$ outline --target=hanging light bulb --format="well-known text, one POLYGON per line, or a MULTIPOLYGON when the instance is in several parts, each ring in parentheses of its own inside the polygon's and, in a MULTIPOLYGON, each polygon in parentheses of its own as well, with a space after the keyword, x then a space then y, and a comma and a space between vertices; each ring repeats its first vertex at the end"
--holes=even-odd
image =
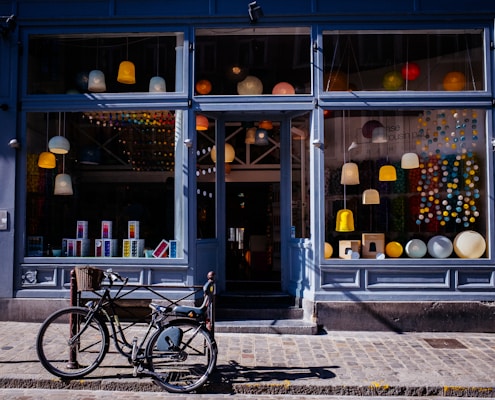
POLYGON ((384 165, 380 168, 379 173, 379 181, 395 181, 397 180, 397 176, 396 169, 393 165, 384 165))
POLYGON ((401 168, 404 169, 412 169, 419 168, 419 158, 417 154, 415 153, 404 153, 401 159, 401 168))
POLYGON ((359 178, 359 173, 358 166, 356 163, 352 162, 346 162, 342 167, 341 180, 341 184, 344 185, 357 185, 360 183, 359 178))

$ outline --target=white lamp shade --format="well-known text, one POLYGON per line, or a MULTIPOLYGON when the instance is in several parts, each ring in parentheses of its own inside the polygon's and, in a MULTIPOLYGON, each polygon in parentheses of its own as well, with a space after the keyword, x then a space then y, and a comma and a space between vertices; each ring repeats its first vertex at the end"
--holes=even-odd
POLYGON ((65 174, 58 174, 55 179, 55 183, 54 192, 55 195, 73 195, 73 191, 71 178, 70 175, 63 173, 65 174))
POLYGON ((374 128, 372 132, 372 142, 375 143, 386 143, 387 141, 386 132, 384 127, 383 126, 379 126, 381 127, 374 128))
POLYGON ((166 92, 166 84, 165 79, 159 76, 155 76, 150 79, 149 88, 149 92, 166 92))
POLYGON ((66 154, 69 152, 70 148, 70 143, 65 137, 61 136, 53 136, 49 141, 48 145, 49 149, 52 153, 59 154, 66 154))
POLYGON ((368 189, 363 192, 362 200, 362 204, 368 205, 375 204, 380 204, 380 199, 379 192, 375 189, 368 189))
POLYGON ((419 158, 417 154, 415 153, 404 153, 401 159, 401 168, 404 169, 410 169, 419 168, 419 158))
POLYGON ((359 178, 359 172, 357 163, 349 162, 343 165, 342 169, 341 180, 341 184, 346 185, 357 185, 360 183, 359 178))
MULTIPOLYGON (((234 161, 235 157, 235 151, 233 147, 233 146, 226 142, 225 147, 225 163, 230 163, 234 161)), ((217 160, 216 150, 216 146, 213 146, 210 153, 210 157, 215 164, 217 160)))
POLYGON ((105 92, 106 90, 106 86, 104 73, 100 70, 93 70, 89 73, 88 82, 88 91, 95 92, 105 92))

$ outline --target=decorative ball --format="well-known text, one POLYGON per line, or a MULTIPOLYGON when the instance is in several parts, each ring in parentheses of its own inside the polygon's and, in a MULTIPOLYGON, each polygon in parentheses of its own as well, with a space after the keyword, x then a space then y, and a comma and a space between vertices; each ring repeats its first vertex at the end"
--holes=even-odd
POLYGON ((210 93, 212 89, 212 85, 211 82, 205 79, 202 79, 197 82, 195 86, 197 93, 202 95, 206 95, 210 93))
POLYGON ((254 76, 248 75, 244 80, 240 81, 237 85, 237 91, 239 95, 258 95, 262 94, 263 90, 263 85, 260 79, 254 76))
POLYGON ((453 245, 450 239, 444 236, 438 235, 432 237, 428 242, 427 246, 428 252, 432 257, 437 258, 448 258, 452 254, 453 250, 453 245))
POLYGON ((427 252, 427 247, 425 243, 421 240, 419 239, 412 239, 406 244, 405 251, 407 255, 411 258, 421 258, 425 256, 427 252))
POLYGON ((372 138, 372 134, 374 129, 379 128, 383 128, 383 126, 379 121, 375 120, 370 120, 365 123, 362 127, 362 133, 365 138, 372 138))
POLYGON ((397 258, 401 256, 403 252, 403 247, 400 243, 396 241, 388 242, 385 248, 385 252, 387 256, 393 258, 397 258))
POLYGON ((403 65, 401 72, 402 76, 405 80, 412 81, 418 78, 420 74, 420 68, 418 64, 410 62, 407 63, 403 65))
POLYGON ((347 91, 348 89, 347 77, 341 72, 336 71, 334 72, 324 74, 323 87, 324 91, 347 91))
POLYGON ((330 243, 325 242, 324 247, 324 255, 325 259, 328 259, 332 257, 333 253, 333 248, 330 243))
POLYGON ((290 95, 295 94, 295 89, 290 83, 286 82, 282 82, 278 83, 273 87, 272 94, 277 95, 290 95))
POLYGON ((464 90, 466 82, 466 80, 465 76, 462 72, 454 71, 453 71, 446 74, 443 80, 443 88, 447 91, 460 91, 464 90))
POLYGON ((455 238, 453 244, 454 250, 458 257, 463 258, 480 258, 485 252, 486 248, 486 244, 485 240, 482 235, 477 232, 470 230, 459 233, 455 238))
POLYGON ((401 73, 400 73, 396 71, 393 71, 386 73, 383 78, 382 84, 385 89, 391 91, 395 91, 401 89, 404 82, 401 73))

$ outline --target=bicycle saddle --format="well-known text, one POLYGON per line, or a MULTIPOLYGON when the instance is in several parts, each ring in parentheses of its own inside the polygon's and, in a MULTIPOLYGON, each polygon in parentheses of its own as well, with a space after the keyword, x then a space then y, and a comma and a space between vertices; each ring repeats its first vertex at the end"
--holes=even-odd
POLYGON ((176 315, 185 316, 186 316, 190 318, 197 318, 203 315, 204 311, 204 308, 200 307, 199 307, 178 306, 174 307, 173 311, 176 315))

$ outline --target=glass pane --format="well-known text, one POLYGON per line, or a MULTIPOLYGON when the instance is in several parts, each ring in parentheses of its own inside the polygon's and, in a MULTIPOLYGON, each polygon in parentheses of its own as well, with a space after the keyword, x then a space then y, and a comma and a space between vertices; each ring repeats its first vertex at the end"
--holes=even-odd
POLYGON ((291 133, 292 143, 292 204, 292 229, 291 236, 300 238, 309 237, 310 219, 310 203, 309 199, 310 193, 310 183, 309 129, 309 115, 305 115, 292 121, 291 133))
POLYGON ((181 46, 182 34, 173 34, 166 36, 110 36, 106 35, 42 36, 31 36, 29 40, 28 71, 28 94, 64 94, 100 92, 112 93, 162 91, 172 92, 176 91, 176 57, 176 47, 181 46), (133 64, 120 64, 124 61, 129 61, 133 64), (161 81, 155 77, 164 78, 161 81))
POLYGON ((482 30, 472 30, 470 31, 453 31, 445 32, 439 31, 363 32, 325 32, 324 37, 324 70, 323 91, 345 91, 349 90, 360 91, 398 91, 402 90, 425 91, 443 91, 484 90, 484 44, 482 30))
POLYGON ((275 29, 254 29, 250 28, 233 30, 217 29, 202 29, 197 32, 195 48, 195 91, 197 95, 250 95, 273 94, 285 95, 311 93, 311 66, 310 59, 311 51, 309 29, 305 28, 275 29))
MULTIPOLYGON (((27 256, 58 254, 55 250, 62 250, 62 256, 94 256, 135 257, 152 256, 148 250, 155 250, 162 241, 176 240, 177 257, 182 257, 182 237, 177 237, 177 224, 181 224, 181 204, 175 200, 175 185, 182 179, 181 174, 175 167, 175 137, 182 134, 176 131, 176 117, 181 113, 165 111, 88 112, 84 113, 29 113, 27 120, 27 178, 26 231, 28 236, 27 256), (37 242, 41 245, 39 252, 33 251, 31 244, 37 242), (61 154, 64 143, 70 146, 68 153, 61 154)), ((154 255, 166 256, 169 252, 163 251, 154 255)))
POLYGON ((348 257, 374 258, 383 254, 394 256, 394 252, 389 253, 384 247, 387 243, 398 242, 402 250, 397 254, 403 257, 428 257, 432 258, 463 257, 453 246, 458 234, 464 231, 476 231, 475 244, 482 253, 476 256, 483 256, 488 232, 486 177, 487 164, 485 112, 481 110, 427 110, 410 111, 333 111, 325 121, 326 229, 326 241, 330 243, 334 250, 333 256, 344 258, 343 250, 353 247, 348 257), (364 234, 382 235, 376 243, 373 251, 366 247, 364 234), (430 240, 439 235, 446 247, 430 249, 430 240), (411 165, 416 155, 419 160, 417 165, 411 165), (360 241, 362 248, 358 250, 356 241, 360 241), (408 252, 408 244, 413 249, 408 252))

